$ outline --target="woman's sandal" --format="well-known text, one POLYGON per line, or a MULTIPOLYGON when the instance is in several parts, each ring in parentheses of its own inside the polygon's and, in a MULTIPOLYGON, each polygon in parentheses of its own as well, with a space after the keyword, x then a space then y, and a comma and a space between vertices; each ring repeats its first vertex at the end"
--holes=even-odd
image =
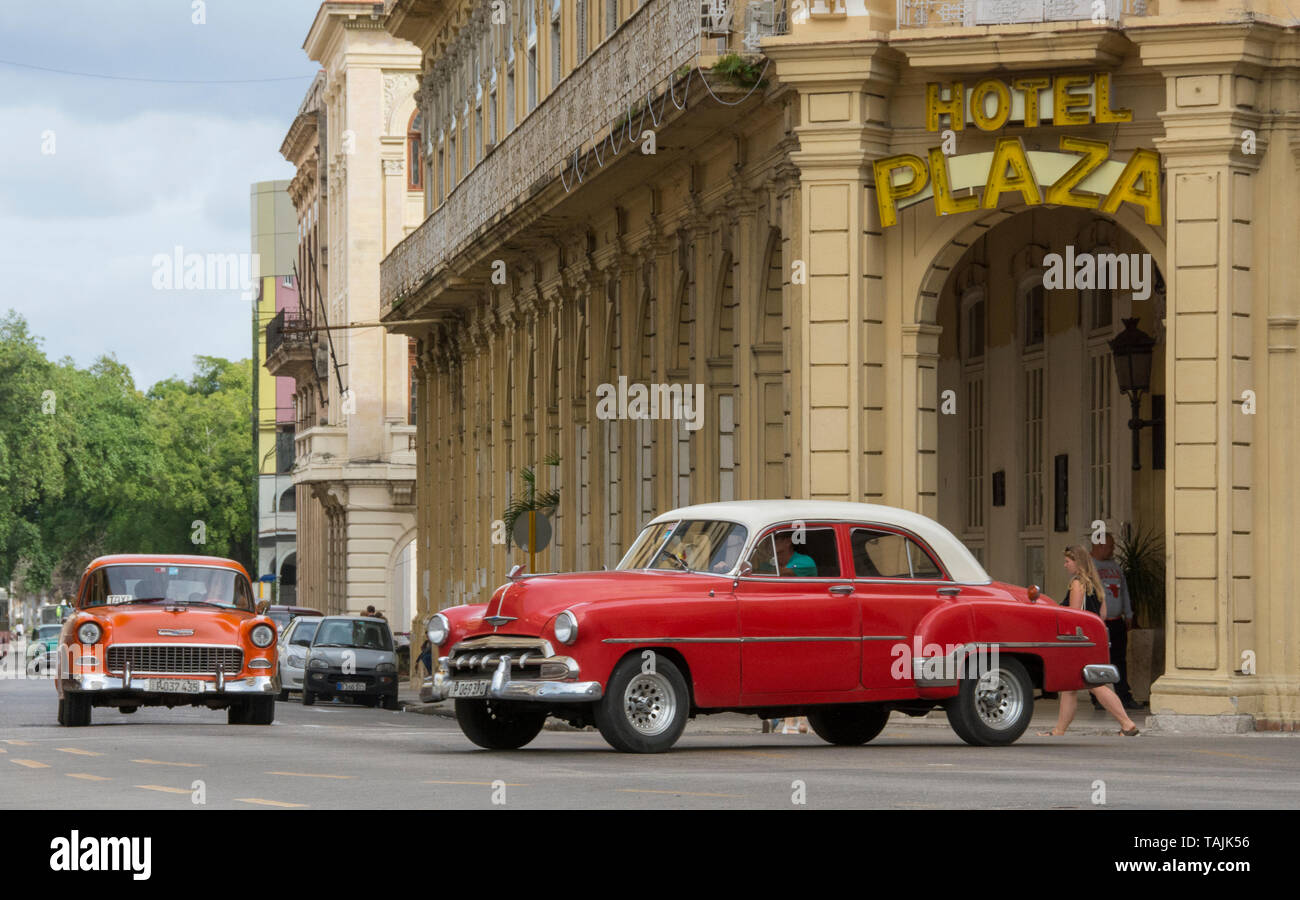
POLYGON ((1121 730, 1117 733, 1122 736, 1136 736, 1140 734, 1140 732, 1136 725, 1129 730, 1121 730))

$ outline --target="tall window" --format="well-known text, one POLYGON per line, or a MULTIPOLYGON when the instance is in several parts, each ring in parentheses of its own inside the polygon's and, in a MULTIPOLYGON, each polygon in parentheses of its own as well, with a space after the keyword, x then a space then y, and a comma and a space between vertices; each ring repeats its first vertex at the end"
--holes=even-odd
POLYGON ((552 0, 550 40, 551 75, 550 90, 554 91, 561 78, 562 70, 562 51, 561 18, 562 7, 561 0, 552 0))
POLYGON ((1045 292, 1040 282, 1030 288, 1024 297, 1023 308, 1024 321, 1023 326, 1023 345, 1026 349, 1035 347, 1039 347, 1043 344, 1045 333, 1045 292))
POLYGON ((474 150, 473 154, 475 162, 482 158, 482 149, 484 129, 483 92, 481 82, 477 88, 476 95, 475 118, 474 150))
POLYGON ((1110 354, 1104 346, 1091 351, 1089 361, 1090 398, 1089 421, 1089 433, 1090 445, 1089 464, 1090 518, 1106 520, 1111 517, 1111 424, 1112 418, 1111 399, 1112 363, 1110 354))
POLYGON ((967 417, 966 440, 967 475, 966 524, 967 529, 982 529, 984 524, 983 516, 985 492, 984 427, 983 381, 982 373, 978 376, 972 376, 966 385, 967 391, 966 413, 967 417))
POLYGON ((587 10, 588 0, 576 0, 575 14, 576 24, 576 56, 575 65, 580 63, 586 58, 588 51, 587 38, 588 21, 587 10))
POLYGON ((487 120, 487 141, 490 146, 495 146, 497 139, 497 121, 498 111, 497 88, 496 72, 493 70, 488 99, 487 120))
POLYGON ((420 112, 415 110, 408 125, 407 141, 408 153, 407 163, 408 181, 408 190, 415 191, 423 191, 424 187, 423 174, 424 166, 422 150, 422 128, 420 112))
POLYGON ((535 0, 526 0, 528 16, 528 26, 526 47, 527 83, 527 111, 531 112, 536 107, 538 100, 538 65, 537 26, 535 8, 535 0))
POLYGON ((605 31, 606 37, 612 35, 618 26, 618 0, 606 0, 605 31))
POLYGON ((735 397, 729 394, 718 396, 719 460, 719 501, 730 501, 736 499, 735 485, 737 462, 735 408, 735 397))
POLYGON ((1044 502, 1044 470, 1045 448, 1044 419, 1044 368, 1040 362, 1024 370, 1025 399, 1024 464, 1024 486, 1025 492, 1022 508, 1023 526, 1028 527, 1039 527, 1043 524, 1044 502))

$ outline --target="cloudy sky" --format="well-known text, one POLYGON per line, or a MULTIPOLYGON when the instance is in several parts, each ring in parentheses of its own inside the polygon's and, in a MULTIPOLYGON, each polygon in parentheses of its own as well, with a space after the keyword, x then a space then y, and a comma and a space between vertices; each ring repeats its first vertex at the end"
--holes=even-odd
POLYGON ((196 353, 242 359, 251 356, 251 303, 236 290, 156 290, 153 259, 161 253, 249 253, 249 189, 252 182, 293 177, 292 167, 278 154, 280 143, 317 68, 303 53, 302 43, 319 3, 310 0, 44 0, 39 3, 0 3, 0 272, 5 273, 0 313, 13 308, 25 317, 52 359, 70 355, 82 367, 109 351, 130 367, 141 389, 172 375, 189 377, 196 353), (239 84, 169 83, 231 81, 249 80, 239 84))

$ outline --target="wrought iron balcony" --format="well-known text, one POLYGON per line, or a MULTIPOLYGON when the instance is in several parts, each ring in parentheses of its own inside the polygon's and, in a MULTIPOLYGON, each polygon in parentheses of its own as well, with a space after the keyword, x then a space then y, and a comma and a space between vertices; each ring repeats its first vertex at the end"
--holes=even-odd
POLYGON ((443 204, 388 254, 381 264, 381 307, 384 314, 441 266, 464 249, 477 232, 510 213, 544 185, 552 182, 593 138, 603 138, 612 123, 656 89, 662 90, 671 76, 685 66, 694 65, 704 53, 755 52, 762 35, 785 32, 786 0, 646 0, 609 38, 604 41, 454 187, 443 204), (737 46, 729 47, 727 35, 734 30, 743 36, 737 46), (743 21, 743 28, 731 24, 743 21))
POLYGON ((897 0, 897 22, 899 28, 943 27, 1018 24, 1049 22, 1092 21, 1098 24, 1119 21, 1122 17, 1154 14, 1154 3, 1147 0, 1100 0, 1100 6, 1096 0, 897 0))

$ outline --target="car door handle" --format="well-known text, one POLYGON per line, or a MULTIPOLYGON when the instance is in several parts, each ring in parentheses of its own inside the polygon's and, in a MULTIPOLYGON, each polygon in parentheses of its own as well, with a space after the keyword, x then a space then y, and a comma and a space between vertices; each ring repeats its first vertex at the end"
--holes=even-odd
POLYGON ((938 595, 948 597, 953 597, 958 596, 960 592, 960 588, 956 587, 942 587, 937 590, 938 595))
POLYGON ((837 584, 829 587, 829 593, 837 595, 848 595, 852 594, 854 590, 854 586, 850 584, 837 584))

